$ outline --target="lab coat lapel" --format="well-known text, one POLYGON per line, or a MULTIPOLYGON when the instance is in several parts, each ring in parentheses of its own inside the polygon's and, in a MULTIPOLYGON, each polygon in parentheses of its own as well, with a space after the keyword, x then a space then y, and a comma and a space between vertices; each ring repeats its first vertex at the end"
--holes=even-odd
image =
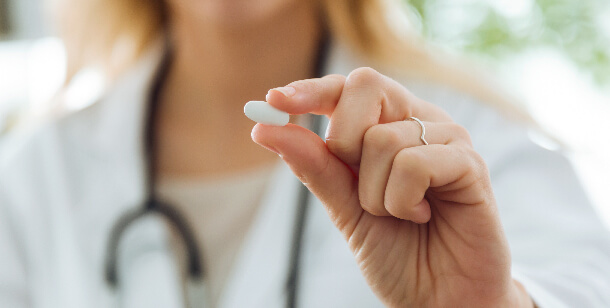
POLYGON ((252 226, 246 237, 231 274, 223 293, 220 298, 218 307, 282 307, 285 299, 286 281, 288 270, 292 235, 295 216, 298 190, 301 185, 285 164, 281 163, 269 185, 268 190, 262 201, 262 205, 252 226))

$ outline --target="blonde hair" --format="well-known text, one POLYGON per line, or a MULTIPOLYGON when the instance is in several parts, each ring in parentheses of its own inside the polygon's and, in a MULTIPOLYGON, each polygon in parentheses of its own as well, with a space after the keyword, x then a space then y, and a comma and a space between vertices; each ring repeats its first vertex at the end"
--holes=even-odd
POLYGON ((167 19, 165 6, 163 0, 59 0, 58 5, 54 7, 54 15, 57 20, 58 29, 66 47, 67 57, 67 82, 83 68, 93 65, 100 65, 108 76, 115 77, 130 67, 149 45, 157 38, 164 27, 167 19))
MULTIPOLYGON (((324 17, 333 38, 343 41, 358 53, 378 64, 400 68, 410 76, 451 87, 492 105, 514 118, 531 122, 529 116, 517 106, 497 86, 489 84, 483 77, 484 73, 464 69, 463 60, 459 61, 454 57, 432 50, 408 23, 398 27, 394 23, 395 19, 388 18, 388 13, 405 12, 404 2, 396 0, 318 0, 324 17)), ((142 53, 153 40, 165 29, 167 21, 166 10, 163 0, 64 0, 56 15, 59 19, 59 30, 65 41, 68 58, 67 76, 68 80, 81 69, 89 65, 98 65, 104 68, 106 74, 112 78, 127 69, 142 53)))

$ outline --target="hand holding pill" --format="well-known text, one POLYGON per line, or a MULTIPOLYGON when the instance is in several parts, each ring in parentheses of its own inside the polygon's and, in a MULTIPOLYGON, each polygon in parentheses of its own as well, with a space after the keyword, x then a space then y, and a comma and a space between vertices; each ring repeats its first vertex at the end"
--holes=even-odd
POLYGON ((464 300, 477 299, 477 306, 488 307, 528 305, 532 302, 522 286, 511 278, 509 248, 500 223, 487 169, 482 159, 473 149, 468 132, 453 121, 442 109, 415 96, 399 83, 369 68, 355 69, 348 77, 336 75, 294 82, 285 87, 269 90, 266 102, 249 102, 244 111, 253 120, 271 125, 257 124, 252 131, 252 139, 260 145, 279 154, 297 176, 323 203, 331 219, 347 240, 369 285, 387 306, 434 307, 470 306, 464 300), (287 114, 321 113, 329 118, 326 142, 306 128, 285 122, 287 114), (427 146, 419 139, 425 125, 427 146), (423 122, 404 121, 415 116, 423 122))

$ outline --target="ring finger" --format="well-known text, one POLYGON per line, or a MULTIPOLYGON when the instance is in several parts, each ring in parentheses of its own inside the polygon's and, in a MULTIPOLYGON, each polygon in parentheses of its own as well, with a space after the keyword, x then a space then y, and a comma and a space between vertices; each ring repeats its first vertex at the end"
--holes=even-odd
MULTIPOLYGON (((422 134, 422 127, 415 121, 398 121, 385 124, 375 125, 367 130, 364 137, 362 154, 359 172, 359 196, 362 208, 373 215, 382 216, 391 216, 384 206, 384 196, 390 173, 395 156, 403 149, 424 145, 420 138, 422 134)), ((470 145, 470 139, 466 129, 452 122, 423 122, 426 131, 425 140, 430 144, 447 144, 462 143, 470 145)))

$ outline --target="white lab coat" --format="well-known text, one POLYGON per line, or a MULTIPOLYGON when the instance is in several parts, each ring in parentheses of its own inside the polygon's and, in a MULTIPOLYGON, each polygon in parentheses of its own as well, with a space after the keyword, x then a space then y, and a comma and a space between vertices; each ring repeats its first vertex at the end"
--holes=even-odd
MULTIPOLYGON (((178 261, 164 223, 156 217, 150 217, 131 227, 121 243, 119 265, 122 288, 114 292, 104 282, 103 264, 110 228, 123 213, 141 205, 144 197, 144 171, 142 144, 143 115, 150 82, 163 52, 160 47, 151 49, 132 70, 102 92, 92 103, 57 118, 47 120, 24 133, 4 148, 0 162, 0 307, 179 307, 185 305, 178 261)), ((610 307, 610 240, 607 232, 589 203, 567 159, 560 154, 543 149, 531 141, 526 130, 510 122, 488 107, 465 95, 441 86, 412 80, 402 80, 407 88, 419 96, 442 107, 470 131, 476 149, 487 161, 497 201, 512 251, 514 276, 523 283, 541 307, 610 307)), ((218 307, 282 307, 285 299, 285 282, 299 183, 283 164, 277 171, 243 245, 218 307)), ((344 240, 331 223, 319 202, 314 197, 306 223, 299 294, 299 307, 376 307, 381 305, 366 284, 344 240)), ((346 74, 365 63, 349 53, 347 48, 334 45, 325 72, 346 74)))

